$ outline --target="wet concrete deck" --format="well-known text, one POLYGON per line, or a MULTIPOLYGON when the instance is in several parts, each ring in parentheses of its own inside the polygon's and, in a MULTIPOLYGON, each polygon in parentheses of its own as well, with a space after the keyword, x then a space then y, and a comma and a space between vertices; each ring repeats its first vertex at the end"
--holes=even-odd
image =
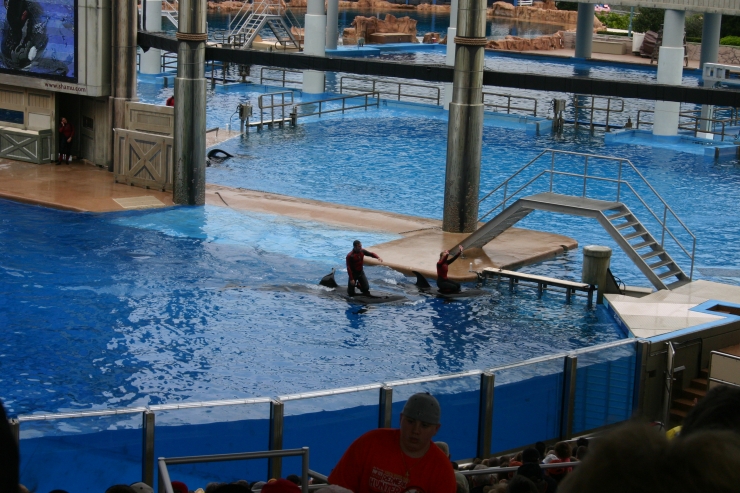
MULTIPOLYGON (((436 263, 440 251, 454 247, 467 235, 441 232, 441 221, 255 191, 208 184, 206 194, 206 203, 210 205, 286 216, 303 220, 320 222, 345 229, 385 232, 399 235, 399 239, 379 245, 364 245, 383 259, 383 264, 409 275, 413 269, 431 278, 436 278, 436 263)), ((121 210, 173 206, 172 193, 114 183, 112 173, 98 167, 77 162, 59 166, 52 164, 40 165, 0 159, 0 197, 48 207, 83 212, 109 212, 121 210)), ((476 280, 476 274, 469 272, 471 262, 474 270, 490 267, 512 269, 548 258, 577 247, 577 241, 564 236, 516 228, 512 228, 483 248, 465 252, 464 257, 450 265, 449 278, 464 281, 476 280)), ((373 259, 368 259, 368 264, 378 263, 373 259)))

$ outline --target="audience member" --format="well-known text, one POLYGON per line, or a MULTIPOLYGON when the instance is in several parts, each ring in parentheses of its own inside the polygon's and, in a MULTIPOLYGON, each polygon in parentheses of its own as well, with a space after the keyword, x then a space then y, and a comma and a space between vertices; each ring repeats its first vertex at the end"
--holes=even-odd
POLYGON ((518 469, 517 474, 519 474, 523 471, 526 476, 533 481, 532 475, 537 475, 537 477, 541 477, 547 486, 546 489, 547 493, 554 493, 557 489, 557 482, 548 475, 544 473, 540 467, 539 461, 537 460, 538 456, 536 449, 526 449, 522 455, 524 464, 518 469), (539 474, 535 474, 537 470, 539 474))
POLYGON ((401 414, 401 429, 378 429, 367 432, 355 441, 344 454, 330 475, 329 482, 349 489, 356 493, 384 493, 388 491, 404 491, 419 490, 428 493, 452 493, 456 491, 455 476, 449 460, 439 448, 432 445, 432 439, 439 430, 441 411, 438 401, 428 393, 418 393, 411 396, 406 403, 401 414))
POLYGON ((143 482, 137 482, 130 485, 133 490, 137 493, 154 493, 154 491, 152 487, 147 484, 143 482))
POLYGON ((535 448, 526 448, 522 453, 521 462, 524 464, 532 463, 539 464, 540 462, 540 456, 538 452, 535 448))
POLYGON ((520 475, 516 475, 512 480, 507 483, 507 493, 540 493, 537 487, 532 481, 525 477, 520 475))
POLYGON ((455 476, 457 487, 457 493, 469 493, 470 490, 468 481, 466 477, 462 474, 456 471, 455 476))
POLYGON ((242 483, 220 483, 213 491, 216 493, 250 493, 250 488, 246 485, 242 483))
MULTIPOLYGON (((221 485, 225 483, 215 482, 211 482, 206 485, 204 492, 205 493, 214 493, 214 491, 221 485)), ((250 490, 251 492, 251 487, 250 490)))
POLYGON ((687 437, 698 431, 717 430, 725 430, 740 433, 740 389, 729 386, 721 385, 712 389, 689 411, 682 424, 679 437, 687 437))
MULTIPOLYGON (((551 464, 558 463, 566 463, 571 461, 571 447, 566 441, 556 443, 554 450, 555 459, 548 455, 543 462, 551 464)), ((572 468, 557 468, 555 469, 548 469, 547 474, 556 481, 559 482, 564 478, 566 474, 570 472, 572 468)))
POLYGON ((449 459, 451 456, 448 444, 446 442, 438 441, 433 443, 438 447, 449 459))
POLYGON ((255 492, 261 489, 267 483, 263 481, 258 481, 251 484, 251 491, 254 492, 255 492))
POLYGON ((23 484, 19 484, 18 489, 18 493, 30 493, 30 492, 23 484))
POLYGON ((302 483, 301 477, 297 476, 299 475, 291 474, 286 477, 287 480, 290 481, 299 486, 301 486, 301 481, 302 483))
POLYGON ((174 493, 189 493, 188 486, 187 488, 186 484, 180 481, 172 481, 171 483, 174 493))
MULTIPOLYGON (((490 486, 492 483, 492 476, 489 472, 485 474, 477 475, 473 475, 469 476, 470 482, 470 493, 483 493, 483 489, 487 486, 490 486)), ((483 470, 488 468, 481 464, 477 464, 473 470, 483 470)))
POLYGON ((262 488, 262 493, 301 493, 301 488, 294 483, 286 479, 270 479, 262 488))
POLYGON ((622 426, 595 442, 587 460, 564 479, 559 488, 561 493, 587 493, 591 492, 606 493, 690 493, 699 492, 724 493, 737 492, 740 484, 740 435, 726 431, 713 431, 695 432, 686 437, 669 442, 661 432, 644 424, 631 423, 622 426))
POLYGON ((105 493, 135 493, 135 490, 131 487, 127 485, 123 484, 119 484, 117 485, 113 485, 106 489, 105 493))
POLYGON ((536 442, 534 447, 538 452, 540 457, 539 459, 540 463, 545 457, 546 445, 543 441, 540 441, 536 442))
POLYGON ((576 444, 577 447, 584 447, 588 448, 589 444, 589 442, 588 438, 584 437, 581 437, 577 439, 576 444))
POLYGON ((582 461, 585 456, 587 455, 588 451, 588 447, 586 446, 580 446, 576 449, 575 456, 576 460, 581 461, 582 461))

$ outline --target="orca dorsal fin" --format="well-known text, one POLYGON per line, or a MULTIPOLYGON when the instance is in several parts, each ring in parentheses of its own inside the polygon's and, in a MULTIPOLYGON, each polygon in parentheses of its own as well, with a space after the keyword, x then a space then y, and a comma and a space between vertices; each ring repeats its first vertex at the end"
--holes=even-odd
POLYGON ((331 273, 326 275, 320 280, 319 284, 326 287, 334 288, 338 287, 338 285, 335 280, 334 273, 335 275, 335 270, 333 267, 331 273))
POLYGON ((431 286, 426 279, 422 274, 416 271, 412 271, 412 272, 416 277, 417 278, 416 282, 416 286, 420 289, 429 289, 432 287, 431 286))

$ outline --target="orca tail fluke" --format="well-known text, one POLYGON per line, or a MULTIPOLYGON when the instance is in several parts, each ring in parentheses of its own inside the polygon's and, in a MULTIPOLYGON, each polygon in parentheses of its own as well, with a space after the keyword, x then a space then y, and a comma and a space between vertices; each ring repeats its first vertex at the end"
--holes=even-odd
POLYGON ((431 289, 431 286, 426 279, 422 274, 416 271, 412 271, 413 275, 414 273, 417 279, 416 282, 416 286, 420 289, 431 289))
POLYGON ((333 268, 331 273, 324 276, 319 283, 320 285, 331 288, 336 288, 339 286, 338 285, 335 280, 334 273, 335 275, 335 268, 334 270, 333 268))

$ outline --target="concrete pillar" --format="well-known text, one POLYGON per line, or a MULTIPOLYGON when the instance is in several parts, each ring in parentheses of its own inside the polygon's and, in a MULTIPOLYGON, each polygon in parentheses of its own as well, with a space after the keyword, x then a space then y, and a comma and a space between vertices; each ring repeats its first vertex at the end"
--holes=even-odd
MULTIPOLYGON (((680 85, 682 80, 684 49, 683 45, 685 17, 685 11, 666 10, 664 19, 663 38, 659 53, 657 76, 657 84, 680 85)), ((654 118, 653 135, 662 136, 673 136, 677 135, 680 107, 679 102, 656 101, 654 118)))
POLYGON ((486 0, 459 0, 453 90, 452 101, 449 106, 449 116, 443 222, 443 230, 447 232, 472 232, 477 229, 477 225, 483 121, 482 86, 483 79, 486 15, 486 0))
MULTIPOLYGON (((325 56, 327 29, 327 17, 324 13, 324 0, 308 0, 305 21, 304 53, 308 55, 321 56, 325 56)), ((303 74, 303 85, 302 90, 307 93, 314 94, 319 94, 324 92, 325 78, 323 72, 307 70, 303 74)))
MULTIPOLYGON (((125 0, 113 0, 111 11, 112 15, 111 23, 112 41, 112 78, 110 104, 111 128, 125 128, 125 102, 130 101, 135 101, 137 96, 136 61, 137 3, 125 0)), ((111 130, 110 139, 109 154, 107 158, 109 172, 114 170, 113 155, 113 134, 111 130)))
MULTIPOLYGON (((146 23, 145 30, 157 32, 162 30, 162 4, 161 0, 145 0, 146 12, 146 23)), ((140 58, 140 67, 139 69, 142 74, 159 74, 161 71, 161 49, 150 48, 147 52, 142 52, 140 58)))
POLYGON ((585 3, 578 3, 578 9, 575 48, 574 58, 590 58, 592 55, 592 48, 595 8, 595 4, 585 3))
POLYGON ((590 245, 583 247, 583 253, 582 282, 591 285, 597 285, 597 304, 603 304, 603 296, 606 284, 607 269, 609 268, 612 252, 611 248, 605 246, 590 245))
POLYGON ((175 105, 174 156, 174 177, 173 200, 176 204, 191 205, 203 205, 205 201, 205 189, 206 151, 205 147, 206 115, 205 42, 207 38, 206 29, 206 2, 202 0, 180 0, 179 5, 177 75, 174 88, 175 105))
MULTIPOLYGON (((718 57, 720 34, 722 15, 715 13, 704 13, 702 38, 700 62, 700 69, 703 73, 704 63, 717 63, 718 57)), ((702 105, 701 112, 700 129, 705 132, 711 129, 711 123, 709 120, 713 118, 713 105, 702 105)), ((712 135, 702 135, 710 139, 712 135)))
MULTIPOLYGON (((446 58, 446 64, 449 66, 455 66, 455 44, 454 40, 457 32, 458 6, 458 0, 452 0, 450 10, 450 25, 447 31, 446 58)), ((452 101, 453 83, 445 83, 444 86, 443 105, 444 109, 449 109, 449 103, 452 101)))
POLYGON ((339 0, 327 0, 326 27, 326 49, 337 49, 338 35, 338 6, 339 0))

